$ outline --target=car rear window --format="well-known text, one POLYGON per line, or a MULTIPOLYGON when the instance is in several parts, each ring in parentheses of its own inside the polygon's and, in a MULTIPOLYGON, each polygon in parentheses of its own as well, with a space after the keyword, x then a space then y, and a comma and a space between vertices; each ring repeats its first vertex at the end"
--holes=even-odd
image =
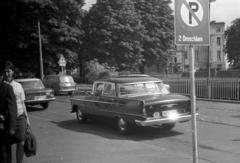
POLYGON ((165 94, 169 93, 169 92, 162 82, 152 82, 150 83, 145 83, 123 84, 119 84, 118 89, 119 87, 119 91, 118 91, 120 96, 132 95, 143 94, 165 94))
POLYGON ((23 81, 19 82, 22 86, 24 89, 32 89, 36 88, 40 89, 44 88, 44 86, 40 80, 35 80, 33 81, 23 81))
POLYGON ((72 82, 70 83, 74 82, 72 77, 68 76, 64 76, 66 77, 60 77, 60 78, 61 83, 72 82))

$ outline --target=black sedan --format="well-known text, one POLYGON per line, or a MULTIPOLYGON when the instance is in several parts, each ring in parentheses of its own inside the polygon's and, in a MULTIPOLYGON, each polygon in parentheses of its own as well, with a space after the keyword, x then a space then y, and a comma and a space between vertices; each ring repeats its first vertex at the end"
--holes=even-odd
POLYGON ((173 128, 177 122, 188 122, 191 118, 191 114, 190 101, 189 97, 179 94, 170 93, 161 80, 157 78, 147 77, 121 77, 119 78, 99 79, 94 82, 91 94, 75 94, 70 99, 72 105, 71 112, 76 112, 77 119, 80 123, 84 123, 89 119, 96 119, 108 121, 115 123, 119 132, 123 134, 129 133, 135 126, 160 126, 164 129, 169 130, 173 128))

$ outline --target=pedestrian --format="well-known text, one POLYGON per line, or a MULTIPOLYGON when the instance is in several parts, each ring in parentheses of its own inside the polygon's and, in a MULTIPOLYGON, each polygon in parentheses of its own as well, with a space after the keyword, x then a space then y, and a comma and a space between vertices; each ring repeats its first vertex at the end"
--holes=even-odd
POLYGON ((24 142, 26 138, 26 127, 29 126, 30 126, 30 124, 27 111, 26 112, 26 107, 24 102, 25 100, 25 94, 23 89, 20 83, 15 82, 13 79, 14 70, 14 66, 12 62, 7 61, 5 67, 3 71, 3 81, 11 85, 13 88, 16 99, 17 107, 17 122, 16 131, 12 137, 10 137, 9 143, 8 143, 6 148, 7 152, 7 163, 11 163, 12 159, 12 154, 11 145, 13 144, 17 144, 16 153, 16 157, 17 163, 22 163, 24 154, 24 142))
POLYGON ((0 82, 0 126, 0 163, 6 163, 6 148, 8 137, 9 137, 13 136, 16 130, 17 114, 17 108, 16 99, 13 90, 12 86, 9 85, 1 81, 0 82))

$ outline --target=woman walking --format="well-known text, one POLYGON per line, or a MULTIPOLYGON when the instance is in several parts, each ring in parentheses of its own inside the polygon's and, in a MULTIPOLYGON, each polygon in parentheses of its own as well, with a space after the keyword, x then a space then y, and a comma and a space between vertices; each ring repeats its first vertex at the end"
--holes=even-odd
POLYGON ((24 154, 24 142, 26 138, 26 125, 28 125, 29 127, 30 124, 28 116, 26 109, 25 102, 24 104, 25 96, 24 91, 21 85, 13 80, 14 69, 14 65, 11 62, 7 61, 4 70, 2 71, 3 73, 3 81, 9 84, 13 87, 14 93, 16 97, 17 107, 17 127, 16 131, 12 137, 9 137, 10 140, 7 142, 9 142, 7 146, 7 163, 11 163, 12 157, 11 145, 16 143, 17 144, 16 153, 16 157, 17 163, 22 163, 24 154))

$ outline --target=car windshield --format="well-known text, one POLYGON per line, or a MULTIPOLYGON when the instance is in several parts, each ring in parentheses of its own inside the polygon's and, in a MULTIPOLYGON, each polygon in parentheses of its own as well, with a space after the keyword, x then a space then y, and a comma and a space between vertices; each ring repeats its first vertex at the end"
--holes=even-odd
POLYGON ((61 84, 62 83, 63 83, 72 82, 70 83, 74 82, 72 77, 68 76, 64 76, 66 77, 60 77, 61 84))
POLYGON ((33 89, 35 88, 39 89, 43 89, 44 87, 44 86, 40 80, 34 80, 30 81, 17 81, 22 85, 23 89, 33 89))
POLYGON ((119 84, 118 87, 119 91, 118 91, 120 96, 127 96, 145 94, 166 94, 170 93, 167 88, 166 88, 162 82, 152 82, 150 83, 141 83, 123 84, 119 84))

